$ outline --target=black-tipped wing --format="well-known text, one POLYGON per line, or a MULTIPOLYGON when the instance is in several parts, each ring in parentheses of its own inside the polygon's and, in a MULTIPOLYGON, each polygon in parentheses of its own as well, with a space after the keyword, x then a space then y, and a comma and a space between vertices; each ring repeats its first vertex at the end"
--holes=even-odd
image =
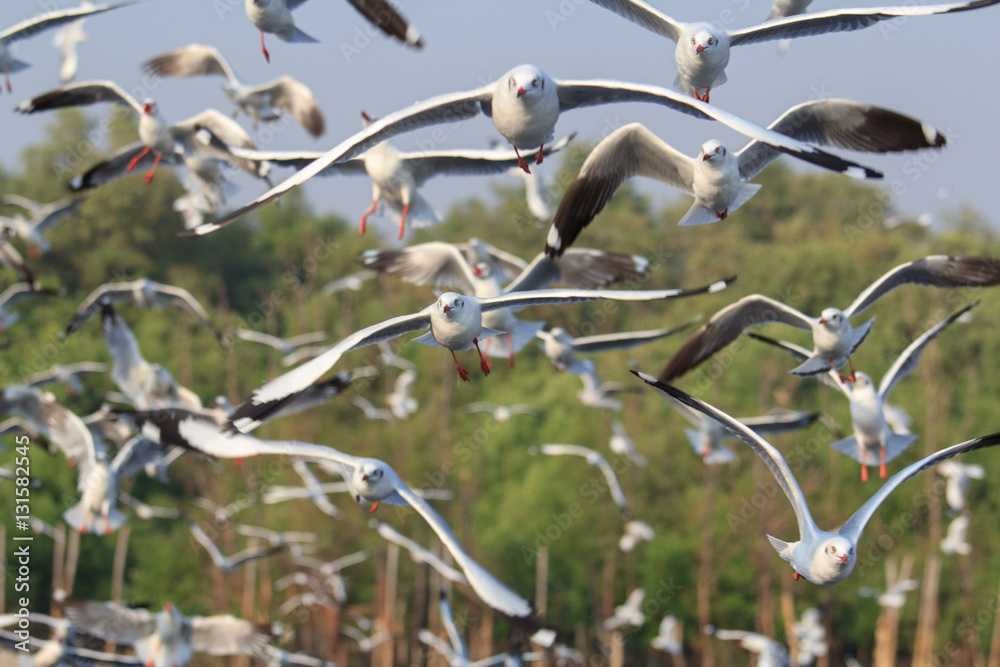
POLYGON ((430 242, 411 246, 401 250, 375 250, 365 251, 360 258, 360 262, 367 268, 379 273, 393 275, 407 282, 418 285, 432 285, 436 287, 456 289, 461 293, 473 293, 475 289, 475 278, 472 268, 465 256, 456 245, 442 242, 430 242))
POLYGON ((142 67, 145 72, 161 76, 178 77, 187 77, 207 75, 220 75, 226 77, 234 85, 239 83, 229 64, 214 46, 194 43, 156 56, 143 63, 142 67))
POLYGON ((50 12, 28 19, 9 28, 0 33, 0 42, 8 43, 34 36, 41 32, 76 20, 94 14, 100 13, 120 7, 135 4, 132 2, 120 2, 111 4, 76 8, 50 12))
POLYGON ((638 281, 645 278, 648 262, 645 257, 614 253, 592 249, 571 249, 560 257, 552 259, 541 253, 509 284, 504 288, 506 293, 546 288, 551 284, 566 284, 578 289, 593 289, 603 287, 615 282, 631 280, 638 281))
POLYGON ((812 331, 812 320, 800 312, 780 302, 758 294, 745 297, 718 312, 685 341, 669 361, 659 375, 660 381, 667 382, 688 372, 731 343, 748 327, 770 323, 782 323, 806 331, 812 331))
POLYGON ((905 284, 915 284, 939 287, 977 287, 994 286, 1000 284, 1000 260, 989 257, 966 256, 932 255, 919 260, 906 263, 894 268, 865 289, 851 305, 843 311, 847 318, 860 314, 880 298, 895 288, 905 284))
POLYGON ((101 102, 112 102, 130 108, 137 116, 143 113, 142 106, 119 86, 111 81, 91 81, 71 85, 53 90, 21 103, 14 110, 27 114, 60 108, 89 105, 101 102))
POLYGON ((386 34, 419 49, 424 46, 419 31, 400 15, 393 5, 385 0, 348 0, 356 9, 372 23, 386 34))
POLYGON ((573 351, 577 353, 594 353, 620 349, 626 349, 639 346, 666 337, 687 329, 694 325, 697 320, 677 327, 656 329, 652 330, 612 333, 578 338, 573 339, 573 351))
MULTIPOLYGON (((142 141, 129 144, 121 148, 112 155, 91 167, 84 173, 73 178, 70 184, 70 190, 79 191, 96 187, 131 173, 138 173, 150 169, 154 165, 155 156, 150 150, 143 154, 133 165, 132 162, 146 147, 142 141), (131 163, 133 167, 132 171, 127 170, 131 163)), ((180 156, 165 155, 165 164, 170 165, 180 162, 180 156)))
MULTIPOLYGON (((801 104, 791 108, 768 128, 809 143, 868 152, 881 153, 941 147, 946 143, 945 137, 931 126, 903 114, 883 108, 843 99, 822 99, 801 104)), ((754 177, 781 154, 778 149, 759 141, 753 141, 737 152, 741 178, 746 181, 754 177)))
POLYGON ((690 289, 650 290, 591 290, 569 289, 552 289, 510 293, 495 297, 479 299, 481 311, 486 312, 508 307, 515 308, 533 305, 541 305, 582 302, 598 300, 637 301, 649 301, 683 297, 719 291, 735 280, 735 275, 701 287, 690 289))

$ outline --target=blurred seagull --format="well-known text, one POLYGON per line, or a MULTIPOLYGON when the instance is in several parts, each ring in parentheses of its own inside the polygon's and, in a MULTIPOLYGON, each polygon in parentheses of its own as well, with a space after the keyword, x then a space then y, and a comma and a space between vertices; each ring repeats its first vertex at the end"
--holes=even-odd
POLYGON ((96 362, 78 362, 67 365, 56 364, 47 370, 36 373, 24 379, 24 385, 38 387, 56 383, 61 383, 66 385, 70 397, 81 395, 84 389, 80 378, 85 375, 105 373, 109 370, 107 364, 96 362))
POLYGON ((281 354, 286 356, 291 354, 304 346, 317 344, 327 340, 328 334, 324 331, 319 331, 287 338, 283 338, 252 330, 241 328, 237 328, 234 335, 239 339, 263 344, 272 347, 281 354))
POLYGON ((893 608, 898 609, 903 607, 906 599, 905 593, 916 590, 919 586, 919 582, 914 579, 899 580, 886 591, 881 591, 868 587, 863 587, 858 589, 857 594, 861 597, 875 598, 880 606, 884 608, 893 608))
POLYGON ((248 86, 240 82, 229 64, 215 47, 202 44, 192 44, 152 57, 141 66, 147 73, 159 76, 188 77, 203 75, 223 75, 229 82, 223 89, 230 102, 252 118, 255 131, 260 120, 271 121, 280 119, 282 110, 288 111, 297 123, 316 138, 324 133, 324 119, 320 108, 311 90, 301 82, 289 76, 283 76, 273 81, 256 86, 248 86))
POLYGON ((651 641, 651 646, 655 649, 665 652, 673 656, 677 656, 682 655, 683 651, 681 627, 676 617, 672 614, 667 614, 661 621, 658 634, 651 641))
POLYGON ((446 579, 453 582, 464 584, 470 583, 464 574, 447 564, 433 552, 421 546, 412 540, 404 536, 387 524, 372 519, 368 522, 385 539, 406 549, 415 563, 422 563, 430 566, 446 579))
POLYGON ((719 639, 739 641, 741 647, 758 656, 756 663, 758 667, 789 667, 790 663, 789 656, 785 647, 773 639, 764 635, 745 631, 718 629, 708 625, 705 629, 706 634, 712 635, 719 639))
POLYGON ((622 332, 574 338, 563 327, 554 327, 549 331, 540 331, 535 334, 542 342, 542 350, 558 370, 578 374, 587 372, 587 364, 578 360, 576 355, 631 348, 669 336, 691 327, 702 317, 698 316, 687 324, 681 326, 642 331, 622 332))
POLYGON ((969 524, 971 519, 967 514, 963 514, 954 518, 949 524, 946 536, 941 542, 941 549, 943 553, 948 554, 970 555, 972 548, 966 538, 969 524))
POLYGON ((623 518, 627 521, 631 519, 631 512, 628 507, 628 503, 615 474, 615 469, 598 451, 577 445, 561 444, 544 444, 537 447, 532 447, 528 450, 530 454, 561 455, 574 455, 583 457, 592 466, 598 468, 603 475, 613 500, 620 510, 623 518))
POLYGON ((752 430, 723 412, 669 385, 660 382, 651 376, 633 371, 643 381, 723 424, 728 431, 748 444, 767 465, 792 505, 796 518, 800 535, 797 541, 787 543, 771 536, 767 538, 780 556, 792 565, 795 580, 802 577, 817 585, 833 585, 848 577, 856 565, 857 546, 865 526, 888 496, 898 487, 930 467, 960 454, 1000 444, 1000 433, 977 438, 942 449, 904 468, 889 479, 843 524, 834 532, 823 531, 815 524, 800 487, 781 453, 752 430))
POLYGON ((625 603, 615 607, 613 616, 603 621, 603 626, 604 630, 611 630, 619 628, 625 625, 630 625, 634 627, 641 627, 645 622, 645 616, 641 610, 645 592, 643 588, 636 588, 629 595, 625 603))
POLYGON ((224 572, 231 572, 241 567, 252 560, 268 557, 283 549, 283 545, 279 544, 266 547, 247 548, 229 557, 224 556, 216 545, 196 522, 189 518, 186 518, 192 537, 202 545, 209 554, 216 568, 224 572))
POLYGON ((973 479, 983 479, 985 475, 985 470, 982 466, 974 464, 965 464, 949 460, 938 467, 937 472, 947 478, 947 483, 945 497, 948 507, 949 516, 954 516, 963 510, 966 504, 966 498, 969 481, 973 479))
POLYGON ((674 84, 678 89, 692 94, 695 98, 708 102, 710 90, 726 82, 725 68, 728 64, 732 46, 836 32, 857 30, 885 21, 906 17, 948 13, 980 8, 996 4, 999 0, 979 0, 968 2, 922 6, 918 5, 856 9, 842 9, 776 18, 751 27, 731 31, 716 23, 708 22, 686 23, 677 21, 655 9, 641 0, 590 0, 595 3, 650 31, 676 42, 675 55, 678 72, 674 84))
POLYGON ((620 550, 626 553, 632 552, 638 544, 644 541, 651 541, 655 536, 654 532, 648 524, 642 521, 633 520, 626 522, 624 529, 624 533, 619 540, 618 545, 620 550))
POLYGON ((471 413, 480 412, 485 412, 490 413, 493 419, 498 423, 506 423, 513 415, 536 415, 540 413, 539 409, 531 405, 525 404, 516 404, 508 406, 502 406, 487 402, 475 402, 467 405, 466 410, 471 413))
POLYGON ((614 453, 628 458, 636 465, 640 467, 646 467, 646 460, 637 449, 634 442, 628 435, 622 422, 616 419, 612 423, 612 435, 609 442, 609 448, 614 453))
POLYGON ((20 215, 12 218, 6 217, 0 217, 0 224, 13 228, 18 235, 26 243, 26 253, 29 258, 37 258, 50 249, 50 245, 43 235, 64 219, 74 214, 77 208, 84 201, 80 199, 65 199, 43 205, 18 195, 8 195, 0 197, 0 203, 16 206, 24 209, 31 215, 30 220, 20 215))

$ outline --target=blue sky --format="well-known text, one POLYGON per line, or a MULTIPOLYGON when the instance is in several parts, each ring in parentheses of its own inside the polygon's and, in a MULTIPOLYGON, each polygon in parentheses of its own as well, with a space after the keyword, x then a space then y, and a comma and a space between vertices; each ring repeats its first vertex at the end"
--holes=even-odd
MULTIPOLYGON (((138 65, 155 54, 193 42, 211 43, 221 50, 242 80, 257 84, 289 73, 312 87, 326 115, 327 133, 316 140, 296 125, 256 134, 261 148, 327 150, 360 128, 360 110, 379 116, 433 95, 475 88, 528 61, 555 78, 608 78, 671 86, 674 78, 673 44, 585 0, 505 0, 501 2, 440 2, 401 0, 397 6, 422 32, 426 46, 418 52, 374 32, 346 1, 312 0, 294 12, 298 26, 321 41, 317 44, 286 44, 269 35, 270 65, 260 53, 258 34, 243 12, 243 0, 149 0, 93 18, 85 26, 92 40, 81 46, 78 81, 106 78, 155 98, 167 120, 182 120, 212 105, 228 113, 219 78, 149 80, 138 65)), ((820 96, 843 97, 896 109, 936 126, 949 138, 949 148, 938 154, 906 154, 882 157, 841 153, 886 172, 885 186, 894 185, 893 209, 905 215, 942 214, 967 204, 990 219, 1000 140, 995 126, 1000 45, 994 36, 1000 15, 999 7, 960 14, 906 19, 853 33, 798 39, 782 60, 775 60, 775 43, 734 48, 727 74, 730 81, 712 92, 712 103, 766 126, 792 105, 820 96)), ((648 105, 615 105, 566 113, 557 126, 557 136, 577 131, 579 140, 596 140, 625 123, 640 121, 683 153, 694 154, 705 140, 715 138, 738 148, 745 140, 725 127, 648 105)), ((57 56, 49 32, 21 43, 16 55, 33 67, 12 77, 10 106, 59 85, 57 56)), ((770 4, 754 0, 707 0, 685 3, 658 1, 653 4, 681 20, 715 20, 737 28, 762 21, 770 4)), ((317 178, 305 186, 307 197, 318 212, 335 211, 354 221, 370 205, 370 188, 362 178, 317 178)), ((495 180, 464 176, 431 180, 422 193, 442 214, 456 201, 475 195, 489 197, 495 180)), ((11 113, 4 124, 0 164, 13 169, 25 146, 42 138, 46 115, 22 116, 11 113)), ((447 126, 436 135, 438 148, 480 148, 499 137, 487 118, 447 126)), ((0 6, 0 26, 6 27, 52 7, 76 6, 76 0, 5 0, 0 6)), ((405 151, 429 145, 430 130, 396 137, 395 143, 405 151)), ((241 180, 230 204, 249 202, 264 190, 255 182, 241 180)), ((685 196, 646 180, 640 188, 662 203, 685 196)), ((832 2, 815 0, 814 10, 835 8, 832 2)))

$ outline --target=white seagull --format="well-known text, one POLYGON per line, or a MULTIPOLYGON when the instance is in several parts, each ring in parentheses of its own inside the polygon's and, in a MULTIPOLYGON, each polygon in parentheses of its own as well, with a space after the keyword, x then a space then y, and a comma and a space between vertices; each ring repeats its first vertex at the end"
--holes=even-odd
POLYGON ((82 199, 65 199, 47 204, 41 204, 17 195, 5 195, 0 198, 0 203, 16 206, 28 211, 31 217, 28 219, 20 215, 12 218, 6 217, 0 217, 0 224, 13 228, 17 234, 26 243, 26 253, 29 258, 37 258, 50 249, 50 245, 43 235, 64 219, 74 214, 76 209, 83 201, 82 199))
MULTIPOLYGON (((757 193, 762 185, 747 183, 782 154, 765 141, 753 140, 734 153, 715 138, 703 143, 696 157, 689 157, 666 143, 640 124, 634 123, 620 128, 603 139, 590 153, 577 176, 567 189, 555 215, 546 243, 546 253, 555 256, 564 251, 604 207, 627 180, 635 176, 652 178, 694 196, 694 202, 677 224, 684 226, 712 223, 725 219, 757 193)), ((812 144, 876 153, 881 153, 945 147, 946 138, 930 125, 891 110, 842 99, 821 99, 793 106, 767 128, 812 144)))
MULTIPOLYGON (((306 0, 245 0, 244 6, 247 16, 260 32, 261 40, 261 50, 266 60, 270 63, 270 55, 264 43, 264 33, 272 33, 285 42, 302 43, 314 43, 318 41, 295 26, 291 11, 303 4, 306 0)), ((387 0, 348 0, 364 17, 385 33, 419 50, 423 45, 419 30, 409 24, 387 0)))
POLYGON ((968 543, 966 538, 969 524, 971 519, 967 513, 956 517, 949 523, 946 536, 941 542, 941 549, 944 554, 955 554, 966 555, 970 554, 972 550, 972 546, 968 543))
MULTIPOLYGON (((372 123, 251 203, 191 232, 197 235, 210 233, 280 196, 336 163, 341 163, 359 155, 377 144, 398 134, 430 125, 473 118, 482 113, 491 117, 495 127, 516 150, 537 150, 536 164, 541 162, 543 146, 553 141, 555 125, 561 113, 576 108, 618 102, 645 102, 657 104, 703 119, 716 119, 753 139, 765 141, 782 151, 823 167, 860 176, 877 177, 877 172, 833 155, 795 139, 745 120, 706 103, 661 87, 607 80, 561 81, 551 79, 536 66, 523 65, 510 70, 497 81, 470 91, 437 96, 386 116, 372 123)), ((527 171, 529 165, 522 158, 518 164, 527 171)))
POLYGON ((650 301, 722 290, 732 279, 724 279, 707 286, 691 290, 603 291, 556 289, 519 292, 484 299, 446 292, 427 308, 413 314, 396 317, 361 330, 347 337, 317 357, 254 390, 250 398, 236 410, 231 419, 232 428, 245 434, 273 415, 275 411, 317 380, 339 361, 344 353, 412 332, 430 328, 430 332, 413 340, 427 345, 443 347, 451 351, 459 377, 468 381, 468 371, 458 363, 455 352, 475 347, 479 354, 481 371, 488 376, 491 365, 479 347, 479 341, 502 332, 483 326, 483 314, 491 311, 513 307, 598 300, 650 301))
POLYGON ((19 313, 11 312, 11 307, 31 297, 38 296, 50 296, 56 293, 48 288, 39 288, 35 284, 27 282, 17 282, 7 287, 0 295, 0 333, 4 333, 20 319, 19 313))
POLYGON ((71 9, 51 11, 24 21, 0 32, 0 71, 4 74, 6 89, 11 92, 9 75, 28 68, 29 64, 16 59, 11 52, 11 46, 14 42, 34 36, 46 30, 75 21, 84 17, 129 5, 135 3, 130 1, 96 6, 83 6, 71 9))
POLYGON ((646 467, 646 460, 638 450, 633 439, 628 435, 622 422, 616 419, 612 423, 612 434, 609 443, 610 450, 616 454, 627 457, 636 465, 640 467, 646 467))
MULTIPOLYGON (((830 446, 861 463, 861 481, 868 481, 868 465, 874 466, 878 462, 880 479, 887 477, 886 464, 910 446, 917 436, 909 433, 900 433, 890 428, 890 414, 909 420, 904 411, 887 403, 889 395, 899 381, 917 368, 923 349, 946 328, 979 303, 975 302, 948 316, 913 341, 897 358, 883 377, 877 388, 871 378, 866 373, 856 372, 854 382, 843 382, 837 372, 831 370, 829 374, 821 376, 825 383, 835 387, 848 398, 854 435, 834 442, 830 446)), ((783 341, 773 341, 761 336, 752 336, 760 340, 778 345, 800 360, 808 358, 810 353, 803 348, 783 341)))
POLYGON ((786 648, 773 639, 761 634, 745 631, 717 629, 712 626, 706 626, 705 632, 719 639, 739 641, 739 645, 750 652, 758 655, 757 667, 789 667, 790 661, 786 648))
POLYGON ((214 655, 261 654, 269 640, 268 636, 257 631, 251 622, 228 615, 184 617, 171 602, 164 603, 162 611, 154 614, 145 609, 127 607, 118 603, 88 601, 80 605, 67 606, 66 613, 72 622, 88 633, 117 644, 134 646, 137 656, 149 667, 183 667, 196 652, 214 655))
POLYGON ((626 625, 630 625, 634 627, 641 627, 645 622, 645 616, 641 610, 645 592, 643 588, 636 588, 631 592, 623 605, 619 605, 615 607, 613 616, 603 621, 603 629, 608 630, 616 629, 626 625))
POLYGON ((376 459, 352 456, 326 446, 290 441, 265 441, 239 434, 227 436, 210 424, 191 420, 180 424, 181 434, 199 451, 221 458, 245 458, 266 454, 293 456, 330 461, 342 467, 345 478, 353 487, 353 495, 358 502, 365 501, 373 504, 371 512, 382 502, 394 505, 408 505, 418 512, 448 549, 469 581, 470 585, 484 603, 507 615, 521 617, 530 615, 532 611, 529 603, 487 571, 464 550, 445 520, 419 495, 412 490, 387 463, 376 459))
MULTIPOLYGON (((622 332, 573 338, 563 327, 554 327, 549 331, 540 331, 535 334, 542 342, 541 346, 544 353, 558 370, 578 374, 587 373, 587 364, 576 357, 578 353, 584 354, 631 348, 666 337, 688 328, 700 319, 700 315, 687 324, 681 326, 642 331, 622 332)), ((568 256, 572 249, 562 257, 568 256)))
POLYGON ((468 580, 463 573, 447 564, 433 552, 423 547, 412 540, 402 535, 388 524, 379 522, 372 518, 369 523, 383 538, 400 546, 407 550, 413 562, 426 564, 430 566, 447 580, 454 582, 468 585, 468 580))
POLYGON ((532 447, 528 450, 530 454, 542 454, 555 456, 564 455, 573 455, 583 457, 592 466, 596 467, 603 475, 613 500, 620 510, 623 518, 627 521, 631 519, 631 512, 628 506, 628 502, 617 479, 615 469, 602 454, 592 449, 577 445, 563 444, 544 444, 537 447, 532 447))
POLYGON ((957 444, 934 453, 904 468, 889 479, 843 524, 834 532, 824 531, 818 527, 812 517, 803 494, 789 466, 779 451, 753 431, 732 417, 686 393, 645 374, 632 371, 645 382, 723 424, 725 429, 749 445, 767 465, 790 502, 796 517, 800 535, 797 541, 787 543, 769 535, 768 539, 780 556, 792 565, 795 580, 802 577, 817 585, 834 585, 848 577, 856 565, 857 546, 865 526, 885 499, 899 486, 932 466, 960 454, 1000 444, 1000 432, 957 444))
POLYGON ((65 86, 42 94, 18 105, 14 110, 27 114, 67 107, 88 105, 100 102, 111 102, 133 112, 138 120, 138 132, 140 141, 127 145, 74 180, 70 187, 75 190, 93 187, 114 179, 152 162, 145 178, 147 184, 151 181, 161 160, 175 165, 184 163, 186 157, 199 157, 223 160, 257 177, 266 178, 266 172, 260 165, 234 157, 229 150, 230 146, 251 149, 256 148, 249 136, 235 121, 215 109, 208 109, 186 120, 170 125, 160 115, 155 103, 148 99, 140 103, 112 81, 90 81, 65 86))
POLYGON ((969 481, 973 479, 984 479, 985 471, 982 466, 974 464, 965 464, 953 461, 942 463, 936 471, 947 478, 945 497, 948 508, 949 515, 954 516, 963 510, 966 504, 966 498, 969 481))
MULTIPOLYGON (((60 63, 59 78, 64 83, 68 83, 74 79, 78 69, 79 59, 77 51, 77 45, 89 40, 89 36, 83 30, 85 19, 81 18, 73 21, 61 28, 53 37, 51 45, 60 51, 60 63)), ((90 9, 94 7, 93 0, 81 0, 79 9, 90 9)))
POLYGON ((512 416, 519 415, 536 415, 540 413, 539 409, 534 406, 527 404, 515 404, 507 406, 503 406, 487 402, 474 402, 466 405, 466 410, 471 413, 482 412, 489 413, 497 423, 506 423, 512 416))
POLYGON ((862 313, 882 297, 901 285, 914 284, 941 287, 982 287, 1000 284, 1000 262, 989 257, 933 255, 899 265, 883 275, 865 289, 846 309, 825 308, 818 318, 811 317, 783 303, 759 294, 750 295, 721 310, 684 342, 658 376, 661 381, 669 382, 691 370, 735 340, 748 327, 775 322, 812 332, 814 349, 808 359, 790 372, 799 376, 816 375, 851 363, 850 356, 869 333, 873 319, 854 329, 849 320, 862 313))
POLYGON ((879 605, 884 608, 893 608, 898 609, 904 606, 906 598, 905 593, 916 590, 919 586, 919 582, 914 579, 899 580, 886 591, 881 591, 868 587, 863 587, 858 589, 857 594, 861 597, 867 597, 877 599, 879 605))
POLYGON ((906 17, 948 13, 980 8, 996 4, 999 0, 979 0, 949 4, 843 9, 777 18, 764 23, 737 30, 729 30, 719 24, 710 22, 687 23, 674 20, 641 0, 590 0, 596 4, 616 13, 634 23, 671 40, 676 44, 675 52, 677 75, 674 86, 707 103, 711 89, 726 82, 725 69, 729 62, 731 46, 861 29, 884 21, 906 17))
POLYGON ((11 414, 20 416, 27 421, 29 426, 37 431, 64 453, 71 466, 89 456, 93 446, 93 436, 85 423, 74 413, 59 403, 52 393, 35 388, 19 385, 10 385, 0 390, 0 414, 11 414))
MULTIPOLYGON (((737 460, 737 455, 724 444, 724 438, 730 437, 720 423, 666 395, 667 402, 689 422, 693 428, 685 428, 685 433, 692 447, 706 465, 718 465, 737 460)), ((783 432, 807 427, 819 418, 819 413, 813 413, 780 411, 773 414, 757 417, 739 418, 739 421, 760 434, 783 432)))
POLYGON ((209 554, 216 568, 224 572, 231 572, 241 567, 252 560, 268 557, 283 549, 283 545, 277 544, 264 547, 253 547, 245 549, 228 557, 224 556, 218 547, 197 523, 190 518, 186 518, 192 536, 209 554))
POLYGON ((667 614, 661 621, 658 633, 651 641, 651 646, 656 649, 667 653, 671 655, 682 655, 683 649, 681 627, 677 618, 672 614, 667 614))
POLYGON ((399 374, 395 381, 393 389, 386 397, 386 402, 393 416, 401 420, 407 419, 418 410, 419 406, 418 400, 411 395, 417 376, 416 370, 408 369, 399 374))
POLYGON ((626 522, 624 529, 624 533, 619 540, 618 545, 620 550, 626 553, 630 553, 639 544, 643 541, 651 541, 656 536, 653 530, 646 522, 635 520, 626 522))
POLYGON ((106 364, 98 362, 78 362, 67 365, 56 364, 47 370, 36 373, 24 379, 24 385, 38 387, 56 383, 61 383, 66 385, 70 398, 81 394, 84 388, 80 378, 85 375, 105 373, 109 370, 106 364))
POLYGON ((159 76, 188 77, 203 75, 223 75, 229 83, 222 88, 230 102, 252 118, 254 130, 260 121, 272 121, 280 119, 282 110, 289 112, 295 121, 316 138, 323 134, 325 125, 321 110, 311 90, 297 79, 287 76, 256 86, 249 86, 240 82, 229 64, 215 47, 202 44, 192 44, 152 57, 141 66, 148 73, 159 76))
POLYGON ((279 354, 287 356, 305 346, 321 343, 328 338, 328 333, 324 331, 319 331, 287 338, 282 338, 265 333, 243 328, 239 328, 234 331, 236 337, 242 340, 264 344, 277 350, 279 354))

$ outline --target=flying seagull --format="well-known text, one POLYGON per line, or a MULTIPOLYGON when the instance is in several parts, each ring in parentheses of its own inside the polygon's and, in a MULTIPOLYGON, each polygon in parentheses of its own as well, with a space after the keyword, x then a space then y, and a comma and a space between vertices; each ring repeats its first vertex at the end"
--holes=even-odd
POLYGON ((813 519, 803 494, 789 466, 779 451, 753 431, 732 417, 692 396, 647 374, 631 371, 648 384, 721 423, 726 430, 752 447, 769 468, 791 504, 797 520, 800 535, 797 541, 787 543, 769 535, 768 539, 780 556, 792 565, 794 580, 803 577, 814 584, 824 586, 838 583, 848 577, 856 565, 858 542, 867 523, 893 490, 930 467, 960 454, 1000 444, 1000 432, 954 445, 934 453, 904 468, 889 479, 843 524, 834 532, 821 530, 813 519))
POLYGON ((223 75, 229 82, 223 89, 228 100, 252 118, 254 130, 260 121, 278 120, 282 111, 288 111, 294 120, 314 137, 322 135, 325 128, 322 112, 312 92, 305 84, 289 76, 283 76, 273 81, 251 87, 240 82, 232 68, 216 48, 202 44, 191 44, 153 57, 144 63, 143 68, 146 72, 157 76, 188 77, 203 75, 223 75))
POLYGON ((883 296, 901 285, 914 284, 941 287, 982 287, 1000 284, 1000 262, 989 257, 933 255, 899 265, 883 275, 865 289, 847 309, 825 308, 818 318, 811 317, 779 301, 757 294, 748 296, 721 310, 682 344, 660 373, 659 380, 669 382, 691 370, 735 340, 748 327, 775 322, 812 332, 814 349, 808 359, 790 372, 802 376, 815 375, 850 364, 850 356, 869 333, 873 319, 854 329, 850 322, 851 318, 863 312, 883 296))
MULTIPOLYGON (((607 80, 561 81, 551 79, 540 69, 531 65, 522 65, 508 72, 497 81, 470 91, 437 96, 381 118, 347 139, 307 166, 246 206, 184 234, 204 235, 225 226, 253 210, 275 199, 336 163, 341 163, 359 155, 377 144, 398 134, 430 125, 473 118, 482 113, 491 117, 495 127, 516 150, 537 150, 536 164, 540 162, 544 145, 553 142, 555 125, 562 112, 577 108, 617 102, 645 102, 657 104, 703 119, 716 119, 753 139, 765 141, 780 150, 822 167, 858 176, 881 177, 879 173, 772 130, 767 129, 706 103, 661 87, 607 80)), ((521 158, 518 165, 528 171, 528 163, 521 158)))
POLYGON ((564 455, 573 455, 583 457, 592 466, 598 468, 603 475, 613 500, 620 510, 623 518, 628 522, 631 518, 631 512, 626 498, 616 476, 615 469, 604 456, 595 450, 578 445, 562 444, 544 444, 540 446, 529 448, 529 453, 534 454, 538 453, 555 456, 564 455))
POLYGON ((458 374, 464 380, 468 380, 468 372, 458 361, 455 352, 475 347, 479 355, 481 371, 488 376, 491 365, 479 347, 480 340, 505 332, 484 327, 483 314, 502 308, 599 300, 649 301, 687 296, 724 289, 732 279, 724 279, 703 287, 692 289, 634 291, 553 289, 511 293, 491 298, 480 298, 445 292, 433 303, 419 312, 390 319, 352 334, 310 361, 268 382, 253 392, 250 398, 241 405, 232 416, 231 423, 235 430, 246 433, 255 428, 298 394, 317 380, 339 361, 344 353, 412 332, 430 328, 430 332, 413 340, 417 342, 448 349, 452 354, 458 374))
POLYGON ((985 7, 995 4, 1000 0, 982 0, 938 5, 840 9, 788 16, 738 30, 729 30, 717 23, 707 22, 688 23, 677 21, 640 0, 590 0, 594 3, 612 11, 640 26, 676 42, 675 55, 677 66, 677 75, 674 86, 707 103, 711 89, 726 82, 725 69, 729 62, 731 46, 829 33, 862 29, 884 21, 906 17, 950 13, 985 7))
MULTIPOLYGON (((677 224, 684 226, 712 223, 726 218, 758 192, 761 185, 747 183, 781 155, 779 150, 765 141, 753 140, 735 153, 715 139, 704 142, 695 158, 685 155, 663 141, 639 123, 633 123, 620 128, 603 139, 588 156, 577 176, 567 189, 555 215, 546 243, 545 253, 554 256, 561 254, 604 207, 625 181, 635 176, 650 177, 694 196, 694 203, 677 224)), ((805 142, 866 152, 881 153, 945 147, 946 138, 930 125, 891 110, 842 99, 821 99, 793 106, 767 128, 805 142)))

